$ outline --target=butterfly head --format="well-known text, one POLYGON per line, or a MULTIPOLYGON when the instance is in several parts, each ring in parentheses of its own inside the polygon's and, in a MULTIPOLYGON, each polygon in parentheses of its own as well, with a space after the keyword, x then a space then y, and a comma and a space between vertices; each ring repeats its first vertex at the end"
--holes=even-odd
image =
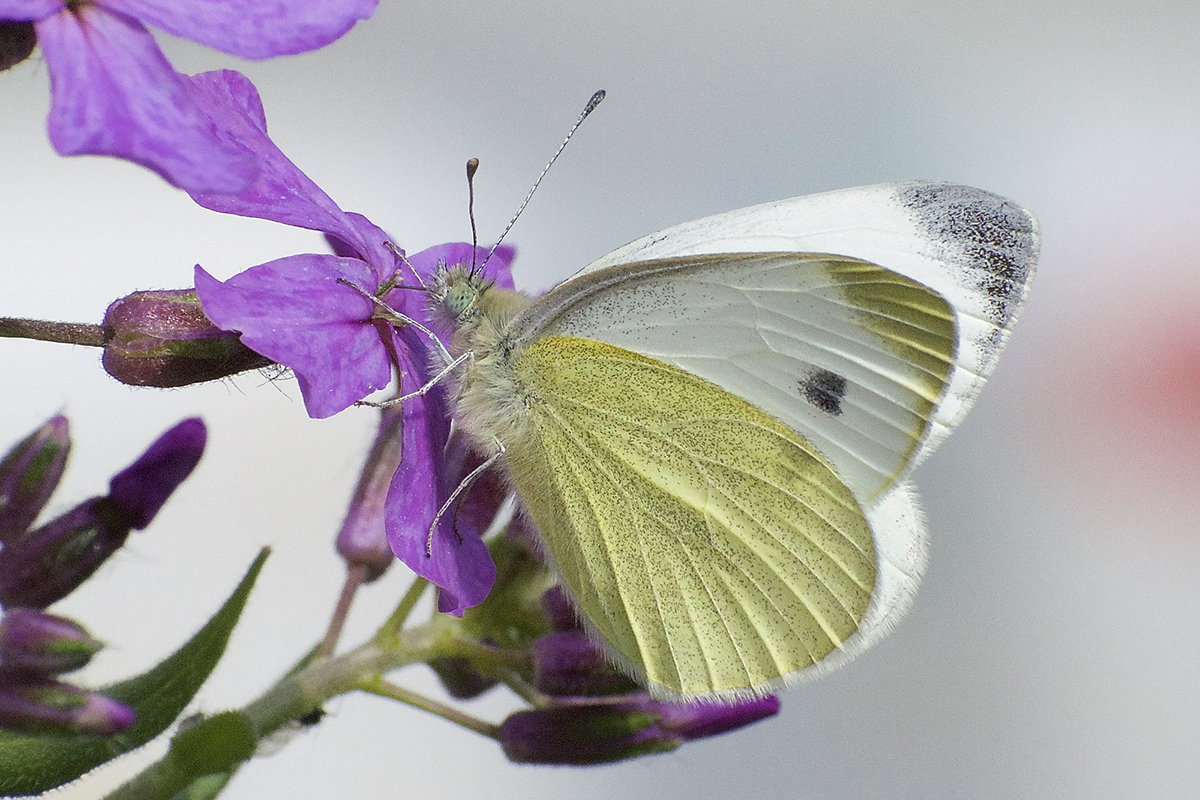
POLYGON ((432 312, 456 328, 467 326, 478 318, 482 299, 493 284, 480 274, 463 265, 448 266, 444 264, 438 267, 429 289, 430 304, 432 312))

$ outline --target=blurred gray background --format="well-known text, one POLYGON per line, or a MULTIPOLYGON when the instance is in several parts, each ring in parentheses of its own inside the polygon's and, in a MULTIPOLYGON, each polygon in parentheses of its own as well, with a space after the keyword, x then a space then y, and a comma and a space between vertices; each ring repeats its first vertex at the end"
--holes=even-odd
MULTIPOLYGON (((868 183, 926 178, 966 182, 1010 196, 1040 216, 1045 246, 1030 301, 994 380, 962 428, 917 475, 933 539, 932 564, 913 612, 893 635, 845 670, 784 693, 782 715, 746 731, 620 766, 582 770, 513 767, 491 742, 378 698, 352 697, 330 703, 330 718, 277 755, 252 762, 237 778, 228 798, 700 797, 783 798, 1189 798, 1200 792, 1200 544, 1196 519, 1200 504, 1200 58, 1200 6, 1192 2, 740 2, 733 0, 571 3, 520 0, 504 3, 383 3, 376 16, 326 51, 264 63, 245 63, 164 35, 159 38, 180 71, 239 67, 259 85, 275 142, 344 208, 367 214, 410 250, 469 237, 462 162, 479 156, 476 211, 483 240, 497 235, 593 89, 609 92, 513 231, 518 285, 540 291, 623 242, 673 223, 762 201, 868 183)), ((350 412, 320 423, 306 418, 295 384, 257 376, 171 391, 135 390, 108 380, 93 349, 0 340, 0 446, 16 440, 59 409, 71 416, 76 452, 52 507, 60 511, 105 487, 108 477, 176 419, 201 413, 210 427, 210 452, 148 532, 138 533, 98 578, 59 606, 111 644, 85 676, 95 684, 132 674, 169 652, 209 616, 262 544, 276 548, 227 655, 195 706, 210 711, 246 703, 321 634, 343 574, 331 546, 374 416, 350 412)), ((220 278, 272 258, 322 247, 316 234, 206 212, 145 170, 102 158, 59 159, 45 142, 46 67, 30 64, 0 76, 5 164, 0 182, 0 314, 97 322, 109 301, 134 289, 185 287, 197 261, 220 278)), ((350 623, 349 641, 368 635, 408 581, 400 566, 366 592, 350 623)), ((56 796, 97 797, 163 749, 160 742, 56 796)), ((512 703, 498 692, 473 710, 498 720, 512 703)), ((416 668, 399 679, 436 692, 427 674, 416 668)))

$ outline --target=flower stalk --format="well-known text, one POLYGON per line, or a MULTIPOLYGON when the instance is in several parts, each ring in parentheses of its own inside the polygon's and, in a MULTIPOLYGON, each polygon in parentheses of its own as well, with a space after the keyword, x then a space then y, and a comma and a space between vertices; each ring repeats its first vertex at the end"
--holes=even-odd
POLYGON ((9 338, 19 338, 56 343, 101 347, 105 346, 112 340, 113 332, 108 326, 94 324, 61 322, 20 318, 0 317, 0 337, 9 338))

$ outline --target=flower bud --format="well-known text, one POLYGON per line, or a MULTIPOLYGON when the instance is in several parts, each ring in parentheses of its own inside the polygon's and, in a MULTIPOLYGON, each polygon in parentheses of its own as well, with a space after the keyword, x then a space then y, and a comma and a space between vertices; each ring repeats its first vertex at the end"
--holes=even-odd
POLYGON ((519 763, 564 764, 584 765, 611 762, 675 749, 687 741, 724 733, 774 715, 779 709, 778 699, 772 696, 750 700, 727 702, 667 703, 644 697, 618 702, 562 705, 519 712, 510 715, 500 726, 499 739, 507 758, 519 763))
POLYGON ((27 734, 92 735, 110 735, 128 728, 135 719, 134 710, 112 699, 63 683, 35 677, 0 675, 0 727, 27 734))
POLYGON ((20 541, 10 544, 0 551, 0 604, 9 607, 43 608, 67 595, 85 580, 114 552, 122 546, 131 527, 121 522, 113 512, 107 498, 91 498, 60 517, 25 535, 20 541))
POLYGON ((110 555, 122 546, 130 530, 146 527, 168 497, 191 472, 202 454, 206 437, 204 423, 197 418, 185 420, 163 434, 132 464, 112 479, 108 496, 87 500, 68 513, 26 534, 0 551, 0 605, 43 608, 68 594, 91 575, 110 555))
POLYGON ((559 706, 516 712, 505 719, 499 730, 499 740, 507 758, 516 763, 583 765, 606 763, 677 749, 683 740, 671 735, 657 725, 658 715, 638 708, 611 704, 588 704, 559 706))
POLYGON ((6 70, 27 59, 31 54, 37 43, 36 33, 33 23, 29 21, 0 21, 0 71, 6 70))
POLYGON ((556 585, 545 591, 541 598, 541 606, 551 630, 556 631, 577 631, 582 630, 576 611, 561 586, 556 585))
POLYGON ((140 386, 175 387, 217 379, 247 370, 268 366, 273 362, 242 345, 238 333, 223 331, 212 324, 203 313, 195 290, 138 291, 113 302, 106 311, 103 324, 111 333, 111 340, 105 345, 102 363, 108 373, 123 383, 140 386))
POLYGON ((476 670, 469 659, 458 657, 437 657, 430 659, 427 663, 437 676, 445 689, 452 697, 465 700, 475 698, 497 685, 497 681, 484 675, 476 670))
POLYGON ((336 540, 336 548, 349 567, 361 566, 366 570, 365 582, 371 582, 381 577, 396 559, 387 539, 385 528, 384 507, 392 477, 400 463, 403 447, 403 413, 401 405, 382 410, 379 427, 371 450, 366 460, 345 519, 336 540))
POLYGON ((67 419, 61 415, 56 415, 9 451, 0 463, 0 544, 19 537, 31 526, 49 498, 61 478, 70 448, 69 427, 67 419))
POLYGON ((640 686, 610 664, 602 649, 580 631, 561 631, 548 634, 537 641, 533 647, 535 686, 542 693, 552 696, 572 696, 585 697, 632 693, 640 690, 640 686))
POLYGON ((68 619, 24 608, 15 608, 7 611, 0 620, 0 670, 51 673, 67 672, 84 666, 103 646, 82 627, 68 619))
POLYGON ((691 740, 718 735, 759 721, 777 714, 780 708, 778 697, 771 695, 765 697, 728 702, 704 701, 689 703, 654 703, 661 718, 661 726, 687 740, 691 740))

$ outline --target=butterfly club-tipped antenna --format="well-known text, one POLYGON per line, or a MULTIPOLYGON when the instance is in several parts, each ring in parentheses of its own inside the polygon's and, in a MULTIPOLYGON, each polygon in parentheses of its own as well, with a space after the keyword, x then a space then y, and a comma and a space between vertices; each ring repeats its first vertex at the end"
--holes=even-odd
POLYGON ((473 180, 479 166, 479 159, 473 157, 466 162, 466 174, 468 185, 468 213, 472 236, 471 266, 469 272, 471 276, 476 275, 476 253, 478 246, 478 240, 476 222, 473 209, 474 205, 474 187, 473 180))
POLYGON ((527 205, 545 176, 563 151, 577 130, 587 118, 605 98, 606 94, 605 90, 601 89, 595 92, 588 101, 578 118, 570 128, 561 144, 543 169, 497 241, 491 248, 478 270, 482 270, 504 240, 527 205))

